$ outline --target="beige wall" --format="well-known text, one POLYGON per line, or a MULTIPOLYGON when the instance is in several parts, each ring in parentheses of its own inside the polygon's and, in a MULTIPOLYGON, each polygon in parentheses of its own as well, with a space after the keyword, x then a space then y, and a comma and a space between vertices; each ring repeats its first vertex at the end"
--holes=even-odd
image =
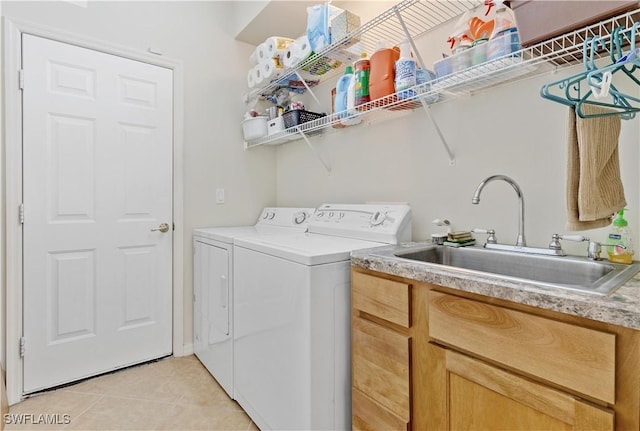
POLYGON ((262 207, 276 204, 275 185, 275 153, 267 148, 249 152, 243 150, 240 124, 244 111, 242 96, 246 89, 246 71, 252 46, 235 41, 229 20, 232 10, 230 2, 147 1, 137 2, 87 2, 87 8, 61 1, 27 2, 2 1, 2 15, 12 17, 117 45, 144 51, 151 47, 162 51, 165 57, 182 61, 184 70, 184 344, 192 343, 192 252, 191 231, 195 226, 253 224, 262 207), (215 205, 215 188, 224 188, 226 192, 226 204, 215 205))

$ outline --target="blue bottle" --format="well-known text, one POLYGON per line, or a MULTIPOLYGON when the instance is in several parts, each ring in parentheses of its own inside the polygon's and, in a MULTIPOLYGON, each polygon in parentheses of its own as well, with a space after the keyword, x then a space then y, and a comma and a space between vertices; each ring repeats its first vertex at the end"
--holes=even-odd
POLYGON ((354 78, 353 72, 353 68, 351 66, 347 66, 345 70, 345 74, 340 77, 337 82, 336 87, 336 94, 334 102, 334 111, 338 116, 342 118, 347 117, 347 103, 348 93, 351 82, 354 78))

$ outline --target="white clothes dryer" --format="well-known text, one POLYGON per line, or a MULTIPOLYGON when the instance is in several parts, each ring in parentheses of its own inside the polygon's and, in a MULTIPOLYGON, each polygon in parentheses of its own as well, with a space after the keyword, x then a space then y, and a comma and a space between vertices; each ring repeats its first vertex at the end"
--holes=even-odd
POLYGON ((299 233, 307 231, 307 222, 315 210, 311 208, 264 208, 254 226, 200 228, 193 231, 193 264, 194 338, 193 343, 194 353, 227 393, 230 397, 234 399, 233 368, 233 243, 236 238, 299 233))
POLYGON ((234 244, 234 269, 235 285, 234 308, 234 378, 236 399, 261 430, 351 430, 350 327, 350 251, 411 240, 410 208, 405 205, 323 205, 312 215, 307 233, 284 236, 269 236, 237 239, 234 244))

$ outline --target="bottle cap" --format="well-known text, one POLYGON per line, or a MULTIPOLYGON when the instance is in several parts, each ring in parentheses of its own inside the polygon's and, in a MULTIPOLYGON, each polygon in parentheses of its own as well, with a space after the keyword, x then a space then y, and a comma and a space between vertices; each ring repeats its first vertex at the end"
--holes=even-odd
POLYGON ((617 215, 613 222, 613 226, 618 227, 624 227, 628 226, 628 222, 624 219, 624 213, 625 209, 621 209, 617 214, 617 215))
POLYGON ((353 69, 352 66, 346 66, 345 70, 345 74, 351 74, 353 73, 353 69))

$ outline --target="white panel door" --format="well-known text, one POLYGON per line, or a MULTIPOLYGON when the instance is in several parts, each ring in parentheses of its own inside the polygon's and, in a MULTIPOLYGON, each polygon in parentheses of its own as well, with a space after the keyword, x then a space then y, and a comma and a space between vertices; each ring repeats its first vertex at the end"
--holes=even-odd
POLYGON ((23 321, 24 341, 24 393, 32 392, 172 353, 172 228, 165 232, 154 230, 162 223, 172 224, 172 70, 31 35, 23 35, 24 89, 23 93, 24 249, 23 321))

